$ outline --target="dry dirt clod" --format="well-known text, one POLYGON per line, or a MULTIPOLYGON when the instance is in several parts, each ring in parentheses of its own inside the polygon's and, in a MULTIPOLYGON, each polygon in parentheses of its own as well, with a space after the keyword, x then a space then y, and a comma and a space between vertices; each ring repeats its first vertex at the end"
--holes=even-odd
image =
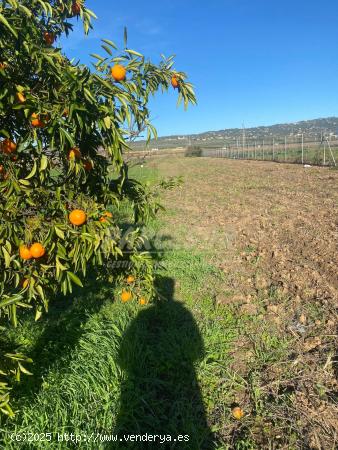
POLYGON ((306 324, 307 320, 305 315, 303 314, 301 314, 299 318, 299 322, 302 324, 306 324))
POLYGON ((317 337, 311 337, 307 338, 304 342, 304 351, 307 352, 313 350, 321 345, 321 340, 319 336, 315 336, 317 337))
POLYGON ((256 305, 252 304, 248 303, 250 304, 245 304, 241 306, 240 311, 240 312, 244 314, 255 315, 257 314, 257 309, 258 309, 256 305))
POLYGON ((278 306, 276 305, 268 305, 266 309, 267 309, 267 311, 271 312, 276 314, 278 311, 278 306))
POLYGON ((247 295, 245 299, 245 303, 251 303, 252 299, 252 297, 249 293, 249 295, 247 295))
POLYGON ((241 304, 246 302, 246 298, 245 295, 241 294, 235 294, 232 298, 233 303, 241 304))
POLYGON ((226 305, 232 303, 232 301, 231 296, 224 294, 218 294, 217 296, 216 294, 215 301, 216 305, 226 305))

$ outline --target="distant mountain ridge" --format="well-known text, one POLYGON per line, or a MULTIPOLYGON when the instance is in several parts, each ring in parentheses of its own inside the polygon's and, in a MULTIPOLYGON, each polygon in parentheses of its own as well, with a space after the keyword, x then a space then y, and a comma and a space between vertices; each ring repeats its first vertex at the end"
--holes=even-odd
MULTIPOLYGON (((291 123, 277 124, 266 126, 262 126, 247 128, 232 128, 215 131, 208 131, 196 134, 186 135, 175 135, 159 137, 156 141, 152 139, 150 146, 163 148, 164 147, 182 146, 200 144, 204 141, 212 142, 232 140, 242 137, 245 132, 245 139, 260 139, 276 137, 294 137, 303 134, 308 138, 314 138, 319 139, 321 135, 325 135, 338 136, 338 117, 328 117, 302 121, 291 123)), ((144 146, 144 141, 138 141, 133 144, 134 147, 144 146)))

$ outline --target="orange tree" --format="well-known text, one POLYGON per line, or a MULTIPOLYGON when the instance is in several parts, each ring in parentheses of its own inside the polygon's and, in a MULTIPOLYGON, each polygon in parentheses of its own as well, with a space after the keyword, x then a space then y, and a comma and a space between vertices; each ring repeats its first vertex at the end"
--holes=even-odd
MULTIPOLYGON (((185 106, 195 102, 194 92, 184 73, 173 70, 173 58, 163 58, 160 64, 154 65, 137 52, 127 48, 126 32, 124 50, 119 52, 113 42, 103 39, 104 56, 94 55, 94 70, 69 60, 57 45, 61 35, 72 32, 71 18, 78 17, 83 22, 84 32, 88 33, 92 27, 91 20, 96 17, 81 0, 2 0, 0 5, 0 318, 3 326, 16 326, 18 313, 23 307, 32 309, 37 320, 48 307, 48 301, 59 292, 66 294, 72 291, 73 283, 80 286, 89 271, 99 278, 118 283, 121 290, 121 299, 130 298, 149 299, 152 294, 152 265, 150 256, 142 250, 143 237, 138 224, 144 222, 156 210, 156 202, 145 186, 128 176, 128 167, 123 156, 128 147, 128 140, 146 129, 148 139, 157 133, 149 121, 148 98, 159 89, 167 89, 172 86, 178 89, 178 103, 183 101, 185 106), (129 202, 134 211, 134 229, 123 236, 118 218, 118 211, 122 202, 129 202), (126 273, 118 264, 121 260, 130 262, 126 273)), ((28 358, 10 349, 0 341, 0 411, 8 415, 13 415, 9 402, 10 377, 15 375, 18 380, 22 372, 28 372, 25 366, 28 358)))

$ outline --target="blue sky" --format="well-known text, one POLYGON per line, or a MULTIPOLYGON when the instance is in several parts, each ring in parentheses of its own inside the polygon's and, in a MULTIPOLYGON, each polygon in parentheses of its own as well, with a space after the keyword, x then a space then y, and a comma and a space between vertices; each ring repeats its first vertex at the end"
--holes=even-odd
POLYGON ((182 108, 176 109, 176 92, 160 93, 151 103, 153 121, 160 136, 172 134, 188 134, 234 127, 264 125, 338 115, 338 0, 211 0, 207 2, 198 0, 184 0, 177 2, 147 0, 143 2, 132 0, 125 2, 110 2, 106 0, 87 0, 86 5, 97 14, 98 20, 94 21, 94 29, 86 39, 79 25, 69 39, 63 41, 63 47, 68 56, 78 58, 86 64, 90 61, 89 53, 100 52, 100 38, 108 38, 122 45, 123 27, 128 27, 128 46, 139 51, 158 63, 161 54, 176 55, 175 69, 187 72, 196 92, 198 105, 184 112, 182 108))

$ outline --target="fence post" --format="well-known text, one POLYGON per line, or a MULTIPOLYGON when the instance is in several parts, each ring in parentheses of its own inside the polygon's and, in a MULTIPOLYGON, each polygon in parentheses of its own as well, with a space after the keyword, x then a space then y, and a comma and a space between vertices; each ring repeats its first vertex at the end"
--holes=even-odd
POLYGON ((286 148, 287 138, 285 135, 284 146, 284 161, 286 161, 286 148))
POLYGON ((328 148, 330 152, 333 163, 333 164, 336 168, 336 163, 332 150, 331 146, 329 141, 327 141, 328 145, 328 148))
POLYGON ((254 147, 254 159, 256 159, 256 142, 255 140, 254 147))
POLYGON ((272 158, 274 162, 275 159, 275 140, 273 137, 272 148, 273 146, 272 151, 272 158))
POLYGON ((302 164, 304 164, 304 136, 302 132, 302 164))
POLYGON ((263 138, 262 145, 262 160, 265 160, 264 145, 264 140, 263 138))

